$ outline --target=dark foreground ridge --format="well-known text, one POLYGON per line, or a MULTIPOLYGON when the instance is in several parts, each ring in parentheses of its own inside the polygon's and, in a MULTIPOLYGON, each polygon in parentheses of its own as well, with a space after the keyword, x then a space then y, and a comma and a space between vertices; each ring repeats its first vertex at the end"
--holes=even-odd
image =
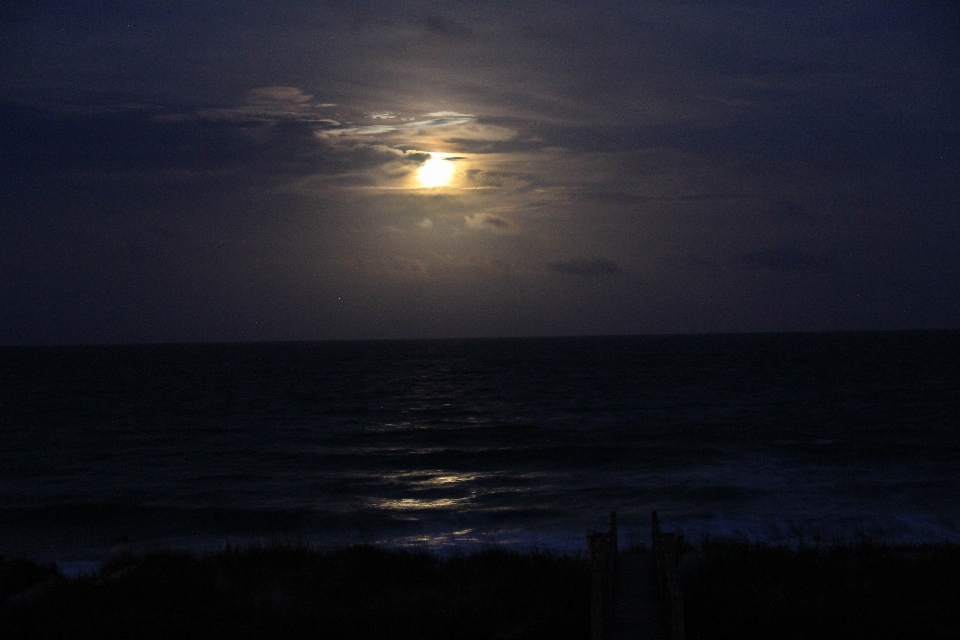
POLYGON ((656 512, 651 515, 651 549, 635 548, 619 551, 616 512, 611 513, 609 532, 592 531, 587 537, 591 570, 591 640, 796 639, 883 639, 960 638, 960 546, 950 544, 889 546, 863 539, 853 544, 840 541, 821 547, 817 538, 814 546, 778 547, 735 540, 702 540, 699 547, 690 546, 680 532, 662 532, 656 512))
MULTIPOLYGON (((36 592, 7 598, 0 617, 0 638, 340 638, 376 640, 529 638, 581 639, 589 635, 589 584, 587 564, 582 559, 545 553, 522 554, 496 549, 442 559, 425 553, 360 546, 328 551, 282 546, 224 551, 206 556, 169 552, 119 558, 107 564, 97 575, 70 581, 63 578, 36 592)), ((24 570, 3 562, 3 573, 24 570)))
POLYGON ((905 640, 960 638, 960 546, 951 544, 891 546, 864 541, 853 544, 789 548, 726 540, 704 540, 699 549, 691 549, 681 565, 681 582, 684 598, 687 638, 736 638, 740 640, 775 638, 782 640, 819 639, 905 640))
MULTIPOLYGON (((27 560, 0 560, 0 638, 275 638, 456 639, 591 638, 592 570, 587 558, 545 553, 523 554, 497 549, 442 559, 425 553, 360 546, 324 551, 292 546, 234 549, 201 556, 170 551, 114 558, 98 574, 71 581, 27 560)), ((894 546, 863 542, 787 548, 729 540, 703 540, 697 547, 685 542, 677 570, 687 639, 907 639, 960 638, 960 546, 950 544, 894 546)), ((620 553, 615 586, 617 606, 608 624, 610 638, 663 638, 669 634, 655 583, 643 581, 654 573, 654 552, 637 547, 620 553)))

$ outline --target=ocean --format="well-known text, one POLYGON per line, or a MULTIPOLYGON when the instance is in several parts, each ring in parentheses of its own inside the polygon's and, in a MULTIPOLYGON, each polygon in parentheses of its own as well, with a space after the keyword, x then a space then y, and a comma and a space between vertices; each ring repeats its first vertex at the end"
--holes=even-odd
POLYGON ((960 331, 622 337, 0 348, 0 553, 79 567, 102 560, 121 535, 135 551, 162 548, 213 550, 231 544, 290 542, 330 545, 364 542, 448 552, 494 544, 522 550, 581 551, 590 528, 605 528, 610 510, 618 510, 623 544, 648 544, 650 510, 657 510, 666 529, 681 529, 688 539, 724 535, 789 545, 845 541, 960 542, 960 331))

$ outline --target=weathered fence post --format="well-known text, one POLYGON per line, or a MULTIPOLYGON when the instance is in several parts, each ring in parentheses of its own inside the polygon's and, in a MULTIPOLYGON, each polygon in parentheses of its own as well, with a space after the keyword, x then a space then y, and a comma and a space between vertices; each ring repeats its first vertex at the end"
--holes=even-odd
POLYGON ((617 596, 616 591, 616 586, 619 556, 617 518, 617 512, 613 509, 610 514, 610 526, 608 540, 610 559, 608 573, 608 595, 609 604, 608 608, 611 612, 615 609, 617 596))
POLYGON ((619 555, 618 536, 617 514, 616 510, 612 510, 610 514, 610 541, 612 550, 615 556, 619 555))
POLYGON ((653 568, 654 592, 658 597, 662 597, 662 589, 661 572, 659 562, 660 555, 659 550, 659 540, 660 532, 658 514, 654 509, 651 518, 651 552, 653 563, 653 568))
POLYGON ((609 618, 609 571, 608 534, 591 531, 587 537, 591 571, 591 640, 604 640, 609 618))

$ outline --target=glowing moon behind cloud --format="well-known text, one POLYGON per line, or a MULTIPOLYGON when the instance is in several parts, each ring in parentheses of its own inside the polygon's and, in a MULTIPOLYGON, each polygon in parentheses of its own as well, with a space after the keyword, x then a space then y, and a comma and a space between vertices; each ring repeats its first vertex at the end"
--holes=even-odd
POLYGON ((419 168, 417 176, 421 186, 429 188, 443 186, 450 182, 455 168, 453 163, 438 155, 433 155, 419 168))

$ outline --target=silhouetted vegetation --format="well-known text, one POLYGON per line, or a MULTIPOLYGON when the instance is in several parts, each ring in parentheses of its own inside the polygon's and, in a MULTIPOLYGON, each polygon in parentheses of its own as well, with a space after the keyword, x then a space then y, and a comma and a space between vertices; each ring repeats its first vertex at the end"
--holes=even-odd
POLYGON ((587 638, 589 634, 589 578, 586 563, 578 558, 540 553, 521 554, 495 549, 443 559, 429 554, 361 546, 322 552, 304 548, 282 546, 227 551, 198 557, 187 553, 163 552, 114 560, 95 576, 57 581, 29 598, 7 603, 0 617, 0 636, 23 638, 307 638, 406 639, 587 638))
POLYGON ((25 559, 17 559, 7 560, 0 555, 0 604, 13 596, 21 594, 38 585, 57 576, 57 570, 52 566, 45 567, 25 559))
MULTIPOLYGON (((462 639, 589 638, 589 573, 584 559, 546 553, 521 554, 499 549, 441 558, 425 553, 362 546, 323 551, 291 546, 231 550, 200 556, 172 551, 116 558, 95 575, 73 580, 57 577, 54 569, 23 560, 0 561, 0 588, 4 603, 0 616, 0 638, 181 638, 462 639)), ((701 548, 687 550, 681 569, 688 639, 907 639, 960 637, 960 547, 953 545, 888 546, 864 544, 795 549, 733 541, 704 540, 701 548)))
POLYGON ((690 551, 681 567, 688 640, 814 639, 881 639, 960 638, 960 547, 951 545, 886 546, 867 543, 852 545, 840 544, 819 548, 794 549, 741 542, 706 540, 701 551, 690 551))

